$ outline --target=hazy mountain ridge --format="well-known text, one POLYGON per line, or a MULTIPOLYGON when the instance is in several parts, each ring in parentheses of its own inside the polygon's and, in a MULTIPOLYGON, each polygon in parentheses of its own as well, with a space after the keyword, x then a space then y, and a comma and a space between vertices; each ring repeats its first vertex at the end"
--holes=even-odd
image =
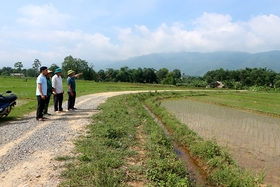
POLYGON ((170 70, 178 69, 186 75, 199 76, 204 75, 207 71, 219 69, 221 68, 230 70, 243 69, 247 67, 250 68, 264 68, 271 69, 277 72, 280 72, 280 51, 271 51, 267 52, 264 52, 252 54, 244 52, 213 52, 209 53, 191 52, 181 52, 159 53, 155 53, 131 58, 108 65, 108 64, 102 69, 106 70, 108 68, 118 69, 125 66, 129 67, 130 69, 145 68, 153 68, 157 70, 161 68, 166 68, 170 70))

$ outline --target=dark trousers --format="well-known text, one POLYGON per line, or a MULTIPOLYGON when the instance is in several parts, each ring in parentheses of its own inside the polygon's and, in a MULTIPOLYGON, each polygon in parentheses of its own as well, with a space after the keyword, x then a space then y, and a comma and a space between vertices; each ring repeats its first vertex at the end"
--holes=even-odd
MULTIPOLYGON (((43 99, 42 100, 41 96, 37 96, 37 101, 38 103, 37 108, 36 119, 43 118, 43 112, 46 101, 46 99, 43 99)), ((46 98, 46 96, 44 97, 46 98)))
POLYGON ((48 107, 51 95, 49 96, 45 99, 45 103, 44 107, 43 114, 47 114, 48 112, 48 107))
POLYGON ((63 110, 62 106, 63 98, 63 93, 59 93, 59 94, 54 95, 54 111, 59 111, 57 110, 62 111, 63 110))
POLYGON ((76 96, 76 92, 73 92, 73 96, 72 97, 69 91, 68 94, 68 111, 70 109, 74 109, 75 102, 76 96))

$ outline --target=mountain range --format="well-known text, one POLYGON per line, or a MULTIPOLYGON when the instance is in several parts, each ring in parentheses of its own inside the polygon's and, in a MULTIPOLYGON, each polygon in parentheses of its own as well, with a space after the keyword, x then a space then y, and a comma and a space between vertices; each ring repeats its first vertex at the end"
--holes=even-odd
POLYGON ((160 53, 156 53, 140 56, 134 57, 124 60, 105 65, 104 67, 99 68, 105 70, 108 68, 118 69, 126 66, 130 69, 147 68, 154 68, 156 71, 162 68, 166 68, 170 71, 173 71, 175 69, 179 69, 181 72, 181 74, 193 76, 203 76, 207 71, 214 70, 222 68, 226 70, 233 70, 249 68, 265 68, 273 70, 278 73, 280 70, 280 51, 270 51, 266 52, 262 52, 253 54, 245 52, 211 52, 207 53, 193 52, 178 52, 160 53))

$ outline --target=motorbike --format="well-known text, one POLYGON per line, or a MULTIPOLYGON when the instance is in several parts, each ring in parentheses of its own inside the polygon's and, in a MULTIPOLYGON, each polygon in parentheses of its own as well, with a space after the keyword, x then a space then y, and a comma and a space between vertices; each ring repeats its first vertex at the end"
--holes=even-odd
POLYGON ((16 100, 18 97, 14 94, 12 94, 12 91, 6 91, 6 94, 0 94, 0 118, 4 118, 8 116, 12 109, 16 104, 16 100))

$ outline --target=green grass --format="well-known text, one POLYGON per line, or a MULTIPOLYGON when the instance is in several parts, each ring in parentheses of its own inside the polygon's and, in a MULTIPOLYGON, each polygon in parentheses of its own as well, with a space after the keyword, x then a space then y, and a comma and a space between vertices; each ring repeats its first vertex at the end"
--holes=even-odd
MULTIPOLYGON (((256 112, 261 112, 269 114, 275 114, 279 102, 274 100, 278 100, 279 96, 273 93, 268 93, 220 91, 209 92, 202 90, 198 92, 194 91, 190 91, 182 93, 175 92, 154 92, 156 90, 168 90, 179 89, 176 87, 170 87, 154 85, 118 83, 98 83, 89 81, 77 80, 77 96, 102 92, 114 91, 137 90, 151 90, 153 92, 125 95, 111 98, 105 103, 101 105, 102 112, 93 116, 93 123, 88 126, 88 134, 76 140, 76 156, 63 155, 56 158, 58 160, 67 161, 66 169, 62 174, 65 179, 60 186, 128 186, 131 182, 148 186, 192 186, 188 178, 187 169, 174 153, 171 141, 164 133, 162 129, 158 126, 144 108, 142 102, 145 102, 159 116, 172 132, 172 137, 178 144, 188 146, 194 156, 201 159, 206 168, 209 180, 213 185, 226 186, 257 186, 262 181, 248 172, 240 169, 231 158, 226 151, 217 146, 216 142, 210 141, 205 141, 195 133, 182 124, 172 115, 163 109, 160 105, 161 99, 168 98, 179 98, 186 97, 222 105, 242 108, 256 112)), ((21 117, 23 115, 36 110, 36 99, 35 92, 36 80, 33 78, 26 79, 6 77, 0 77, 0 93, 11 89, 19 98, 19 103, 5 120, 10 120, 21 117)))
MULTIPOLYGON (((5 93, 8 89, 18 96, 17 104, 12 110, 8 117, 4 119, 0 119, 0 123, 11 120, 15 120, 22 117, 25 114, 27 114, 33 111, 36 111, 37 107, 36 88, 36 78, 25 78, 4 76, 0 76, 0 93, 5 93)), ((149 84, 143 84, 121 83, 104 83, 91 81, 87 81, 78 79, 76 81, 77 93, 77 97, 85 95, 103 92, 119 91, 142 90, 148 90, 181 89, 186 89, 184 88, 178 88, 173 86, 169 86, 149 84)), ((64 77, 63 81, 64 91, 67 92, 66 80, 64 77)), ((53 99, 51 98, 49 106, 53 105, 53 99)), ((65 93, 64 101, 66 101, 68 96, 65 93)))
POLYGON ((189 129, 187 125, 183 124, 174 116, 170 113, 165 110, 160 104, 162 99, 167 98, 190 97, 190 98, 203 97, 208 97, 205 95, 201 97, 201 93, 197 92, 197 96, 195 93, 190 94, 189 92, 187 93, 173 93, 157 95, 154 96, 145 101, 148 106, 159 116, 162 118, 163 123, 167 126, 171 133, 173 138, 178 144, 189 148, 194 158, 198 158, 203 167, 207 173, 208 180, 215 186, 237 186, 235 187, 244 186, 258 186, 262 181, 261 173, 260 176, 255 176, 250 172, 242 169, 237 166, 235 162, 227 152, 227 151, 219 147, 214 140, 205 140, 197 135, 196 133, 189 129))
POLYGON ((215 141, 205 140, 189 129, 185 124, 181 124, 176 118, 161 107, 160 104, 161 99, 168 98, 195 97, 201 97, 201 92, 187 92, 183 93, 173 92, 150 92, 119 96, 109 99, 106 103, 101 105, 102 112, 93 117, 95 123, 89 126, 90 130, 89 134, 77 142, 77 151, 81 153, 73 164, 68 165, 67 169, 63 174, 67 179, 60 186, 126 186, 133 181, 141 182, 148 186, 196 186, 188 180, 188 174, 183 162, 179 160, 173 151, 173 147, 171 141, 143 108, 142 104, 143 100, 162 120, 166 124, 172 135, 172 139, 180 145, 188 147, 194 157, 199 159, 207 174, 208 182, 214 186, 247 186, 251 187, 258 186, 262 181, 262 175, 256 177, 250 172, 242 169, 237 166, 226 150, 220 148, 215 141), (143 136, 142 151, 145 150, 145 155, 141 157, 142 164, 136 166, 127 164, 128 159, 140 157, 138 152, 132 147, 142 147, 139 138, 139 133, 143 136), (108 178, 111 180, 104 180, 108 178))
POLYGON ((193 99, 202 101, 206 102, 210 102, 215 104, 222 105, 230 107, 235 107, 240 109, 249 110, 255 112, 259 112, 264 114, 276 116, 280 117, 279 111, 280 103, 280 97, 279 93, 257 92, 240 92, 236 91, 238 92, 218 92, 214 93, 210 92, 203 96, 199 97, 193 97, 193 99))
POLYGON ((165 136, 164 131, 156 124, 151 116, 147 112, 138 98, 133 95, 125 95, 107 99, 108 101, 100 106, 103 112, 93 116, 94 123, 88 126, 89 132, 84 138, 79 139, 76 143, 79 154, 73 164, 67 165, 67 169, 62 175, 67 179, 59 185, 61 186, 126 186, 130 183, 139 184, 144 184, 148 186, 190 186, 186 168, 182 161, 179 160, 174 152, 171 140, 165 136), (140 134, 143 139, 139 138, 140 134))

